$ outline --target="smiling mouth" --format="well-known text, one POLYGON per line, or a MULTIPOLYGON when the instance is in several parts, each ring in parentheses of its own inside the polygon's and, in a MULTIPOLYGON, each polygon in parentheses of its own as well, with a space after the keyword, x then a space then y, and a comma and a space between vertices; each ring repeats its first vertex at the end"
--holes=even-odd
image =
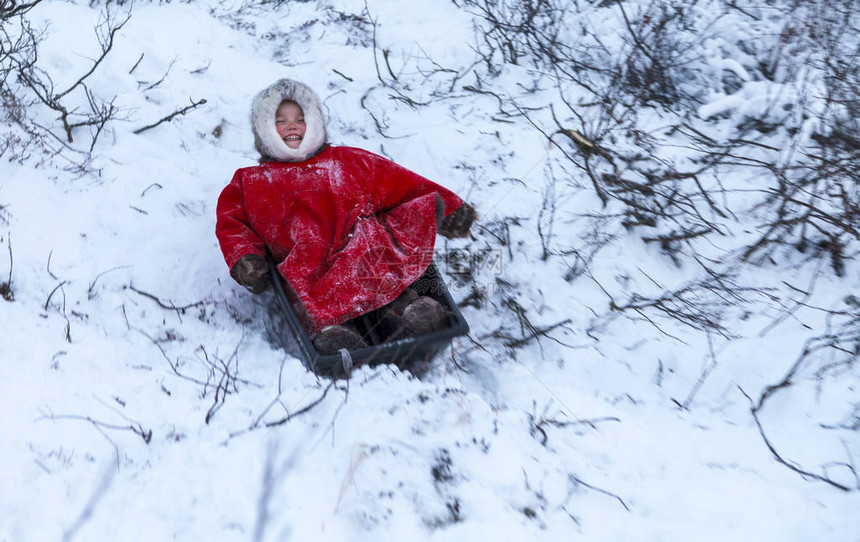
POLYGON ((288 135, 283 138, 284 141, 301 141, 303 137, 296 135, 288 135))

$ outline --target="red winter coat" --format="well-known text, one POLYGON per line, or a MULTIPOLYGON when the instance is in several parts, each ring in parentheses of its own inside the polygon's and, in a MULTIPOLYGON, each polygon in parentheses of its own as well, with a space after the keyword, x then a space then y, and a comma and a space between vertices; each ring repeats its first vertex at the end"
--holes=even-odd
POLYGON ((312 334, 329 325, 337 324, 390 303, 425 271, 431 262, 436 230, 435 201, 437 194, 444 202, 447 216, 462 204, 462 200, 450 191, 378 155, 351 147, 327 147, 316 155, 302 162, 271 162, 238 170, 218 199, 216 233, 227 264, 231 269, 242 256, 249 254, 263 255, 269 249, 312 334))

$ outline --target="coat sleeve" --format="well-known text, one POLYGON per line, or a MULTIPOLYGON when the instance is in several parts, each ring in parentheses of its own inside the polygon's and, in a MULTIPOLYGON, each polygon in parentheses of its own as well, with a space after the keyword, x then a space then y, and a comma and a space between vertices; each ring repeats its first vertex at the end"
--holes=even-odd
POLYGON ((216 234, 225 260, 230 270, 243 255, 254 254, 265 258, 265 244, 263 240, 253 229, 250 224, 245 207, 242 177, 242 171, 238 170, 234 175, 230 183, 222 191, 218 200, 217 207, 216 234))
POLYGON ((438 195, 444 205, 443 215, 447 216, 454 212, 464 201, 451 191, 395 163, 380 156, 369 153, 372 158, 374 183, 371 194, 371 200, 377 212, 384 212, 419 198, 433 194, 438 195))

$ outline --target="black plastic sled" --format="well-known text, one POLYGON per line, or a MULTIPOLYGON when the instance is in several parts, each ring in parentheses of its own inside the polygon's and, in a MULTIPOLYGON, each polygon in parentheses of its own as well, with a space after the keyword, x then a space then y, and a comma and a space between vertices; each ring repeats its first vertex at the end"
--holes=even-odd
POLYGON ((282 347, 289 353, 300 358, 308 369, 319 375, 339 377, 348 376, 353 367, 360 365, 392 364, 408 369, 428 363, 433 357, 450 344, 453 338, 467 334, 469 330, 468 325, 452 298, 442 278, 433 263, 411 287, 420 295, 426 295, 438 301, 447 311, 445 328, 428 334, 391 341, 386 341, 377 333, 378 311, 372 311, 353 320, 358 331, 369 347, 333 355, 321 355, 315 348, 284 288, 283 279, 278 272, 274 260, 269 256, 269 270, 273 285, 274 301, 269 309, 271 318, 268 327, 271 340, 282 347))

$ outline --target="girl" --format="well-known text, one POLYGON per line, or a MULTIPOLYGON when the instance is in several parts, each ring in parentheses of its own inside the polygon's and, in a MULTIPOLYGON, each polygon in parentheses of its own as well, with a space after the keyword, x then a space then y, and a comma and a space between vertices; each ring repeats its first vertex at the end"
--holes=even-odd
POLYGON ((451 238, 467 236, 477 212, 450 191, 382 157, 360 149, 327 145, 326 129, 319 99, 309 86, 283 78, 254 97, 251 116, 256 148, 261 154, 261 165, 239 169, 218 199, 216 233, 231 276, 253 293, 260 293, 269 287, 265 256, 268 249, 300 315, 320 354, 334 354, 342 348, 353 350, 367 345, 347 323, 350 319, 380 308, 394 338, 430 332, 444 325, 444 310, 434 299, 418 295, 408 286, 422 275, 431 262, 436 232, 451 238))

